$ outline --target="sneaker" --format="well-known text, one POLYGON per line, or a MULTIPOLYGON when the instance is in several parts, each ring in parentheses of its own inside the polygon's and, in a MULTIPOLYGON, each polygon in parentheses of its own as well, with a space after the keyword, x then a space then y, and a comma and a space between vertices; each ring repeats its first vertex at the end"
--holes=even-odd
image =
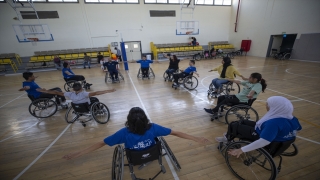
POLYGON ((175 83, 174 81, 173 86, 178 86, 176 82, 175 83))
POLYGON ((217 137, 214 139, 218 142, 227 143, 228 141, 228 139, 226 137, 226 132, 225 134, 224 132, 223 137, 217 137))
POLYGON ((213 109, 208 109, 204 108, 205 112, 206 112, 210 114, 216 114, 211 110, 213 109))
POLYGON ((92 84, 87 83, 86 86, 88 87, 92 86, 92 84))

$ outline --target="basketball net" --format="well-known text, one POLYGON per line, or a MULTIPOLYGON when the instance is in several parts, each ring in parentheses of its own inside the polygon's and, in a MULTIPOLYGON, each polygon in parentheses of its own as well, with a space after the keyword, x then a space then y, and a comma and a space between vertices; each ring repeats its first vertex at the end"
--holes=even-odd
POLYGON ((27 38, 31 43, 32 41, 32 45, 35 46, 38 44, 36 42, 40 39, 36 38, 27 38))
POLYGON ((189 35, 193 33, 193 31, 187 31, 186 34, 189 35))

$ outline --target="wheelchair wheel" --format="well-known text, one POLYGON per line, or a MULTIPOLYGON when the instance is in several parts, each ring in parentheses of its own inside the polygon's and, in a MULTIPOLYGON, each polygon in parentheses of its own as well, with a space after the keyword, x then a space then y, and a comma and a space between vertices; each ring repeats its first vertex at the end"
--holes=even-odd
POLYGON ((173 153, 167 143, 163 137, 158 137, 158 138, 161 143, 162 147, 165 151, 165 154, 162 155, 168 155, 168 156, 170 160, 173 164, 174 166, 177 171, 180 171, 181 167, 178 161, 173 153))
POLYGON ((283 57, 283 59, 287 60, 290 59, 291 55, 290 53, 286 53, 283 57))
POLYGON ((170 79, 170 77, 169 76, 165 71, 163 75, 164 81, 166 81, 170 79))
POLYGON ((290 147, 284 151, 281 155, 284 156, 296 156, 298 153, 298 148, 297 147, 293 142, 290 147))
POLYGON ((241 105, 236 105, 231 107, 226 113, 225 116, 225 120, 227 124, 229 124, 234 121, 244 120, 248 120, 253 121, 255 122, 259 120, 259 116, 255 109, 247 105, 243 105, 239 104, 241 105))
POLYGON ((225 159, 228 167, 237 178, 243 180, 259 179, 268 180, 275 180, 277 175, 277 171, 276 166, 272 158, 266 150, 262 149, 262 148, 241 154, 239 158, 232 156, 228 154, 228 151, 234 149, 239 149, 244 146, 245 146, 251 143, 249 142, 244 141, 240 141, 238 142, 234 142, 228 145, 226 149, 225 155, 225 159))
POLYGON ((65 119, 67 123, 73 123, 80 117, 78 113, 75 112, 72 106, 70 106, 67 111, 65 115, 65 119))
POLYGON ((155 78, 155 75, 151 67, 149 69, 149 78, 155 78))
POLYGON ((32 116, 39 118, 46 118, 51 116, 55 114, 58 108, 57 103, 51 99, 45 98, 40 98, 42 99, 37 99, 32 102, 29 106, 29 111, 32 116))
POLYGON ((142 74, 141 69, 140 67, 137 75, 137 78, 142 78, 142 74))
POLYGON ((123 75, 119 72, 118 73, 119 83, 121 80, 124 81, 124 79, 123 75))
POLYGON ((240 93, 240 88, 239 84, 235 83, 228 83, 225 87, 225 88, 224 90, 226 95, 234 95, 240 93))
POLYGON ((96 122, 100 123, 101 124, 105 124, 109 121, 110 115, 110 113, 108 108, 105 104, 98 102, 94 103, 91 107, 91 111, 92 115, 96 122))
POLYGON ((198 85, 198 79, 194 76, 188 76, 184 78, 183 84, 186 89, 190 90, 194 90, 198 85))
POLYGON ((199 61, 201 59, 201 55, 199 54, 195 54, 194 57, 195 60, 199 61))
POLYGON ((121 180, 123 179, 124 165, 124 151, 121 145, 117 145, 114 151, 112 165, 112 180, 121 180))
POLYGON ((65 91, 70 92, 68 91, 72 90, 73 84, 79 81, 71 80, 69 81, 67 81, 64 86, 65 91))

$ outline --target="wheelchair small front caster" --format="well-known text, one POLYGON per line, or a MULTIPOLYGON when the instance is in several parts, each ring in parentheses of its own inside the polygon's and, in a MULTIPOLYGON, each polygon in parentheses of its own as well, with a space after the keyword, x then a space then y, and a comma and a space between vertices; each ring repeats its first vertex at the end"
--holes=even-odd
POLYGON ((82 123, 83 127, 86 127, 86 124, 82 123))

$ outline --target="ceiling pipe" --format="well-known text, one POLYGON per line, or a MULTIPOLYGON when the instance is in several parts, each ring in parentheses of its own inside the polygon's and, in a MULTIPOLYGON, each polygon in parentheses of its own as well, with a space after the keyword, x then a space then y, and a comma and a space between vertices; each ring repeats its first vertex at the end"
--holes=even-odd
POLYGON ((239 0, 238 5, 236 19, 235 26, 235 30, 233 31, 237 32, 238 18, 239 13, 240 3, 241 0, 239 0))

